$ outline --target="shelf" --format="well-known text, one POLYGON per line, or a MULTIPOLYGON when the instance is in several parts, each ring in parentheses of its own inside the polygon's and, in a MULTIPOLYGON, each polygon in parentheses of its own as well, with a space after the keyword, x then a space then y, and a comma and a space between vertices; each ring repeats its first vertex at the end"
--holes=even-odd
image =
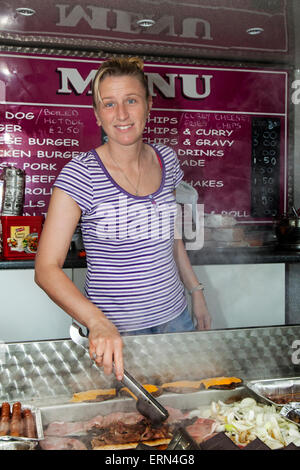
MULTIPOLYGON (((202 265, 249 264, 282 263, 300 263, 300 251, 286 250, 279 249, 275 246, 227 248, 204 248, 200 250, 188 251, 188 255, 191 261, 192 265, 202 265)), ((34 260, 21 260, 9 261, 0 259, 0 269, 34 269, 34 260)), ((68 255, 64 264, 64 268, 86 268, 86 259, 79 257, 76 251, 71 251, 68 255)))

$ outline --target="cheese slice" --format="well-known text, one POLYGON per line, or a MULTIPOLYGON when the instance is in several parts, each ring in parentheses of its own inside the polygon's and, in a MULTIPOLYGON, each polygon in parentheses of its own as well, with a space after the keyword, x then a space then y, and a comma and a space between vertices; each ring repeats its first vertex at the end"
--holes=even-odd
POLYGON ((115 397, 116 395, 116 389, 97 389, 95 390, 91 390, 83 392, 75 393, 70 401, 73 402, 77 402, 88 401, 106 399, 111 399, 115 397))
POLYGON ((225 385, 229 385, 233 383, 240 383, 243 381, 239 378, 235 377, 217 377, 213 378, 209 378, 202 380, 201 381, 201 382, 205 387, 207 389, 210 387, 214 386, 225 385))
MULTIPOLYGON (((153 394, 159 394, 161 391, 159 387, 151 384, 142 384, 143 388, 145 388, 148 393, 153 394)), ((124 392, 130 395, 135 399, 137 399, 133 392, 132 392, 126 387, 124 387, 120 389, 120 392, 124 392)))

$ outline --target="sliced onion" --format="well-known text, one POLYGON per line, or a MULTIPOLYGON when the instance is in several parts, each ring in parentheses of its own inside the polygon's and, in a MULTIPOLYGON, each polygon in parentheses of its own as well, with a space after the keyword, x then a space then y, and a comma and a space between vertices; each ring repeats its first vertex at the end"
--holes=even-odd
POLYGON ((251 428, 251 426, 244 424, 241 422, 238 421, 234 423, 234 426, 237 430, 241 432, 245 431, 249 431, 251 428))
POLYGON ((288 429, 288 435, 292 437, 299 438, 300 440, 300 433, 297 428, 291 427, 294 425, 290 425, 292 426, 288 429))
POLYGON ((254 422, 255 418, 255 413, 254 409, 250 409, 246 414, 245 419, 250 422, 254 422))
POLYGON ((273 440, 275 439, 268 438, 265 440, 265 444, 273 450, 278 449, 283 447, 283 444, 278 441, 273 440))
POLYGON ((256 423, 258 427, 263 426, 264 418, 263 414, 264 413, 260 412, 256 415, 256 423))
POLYGON ((225 431, 228 436, 238 445, 245 445, 245 441, 249 442, 257 437, 273 449, 280 448, 292 442, 296 445, 300 445, 300 433, 298 428, 295 424, 290 423, 281 416, 274 405, 266 405, 258 403, 252 398, 246 398, 238 402, 230 404, 226 404, 221 401, 216 402, 212 402, 210 408, 206 409, 201 416, 215 419, 219 424, 216 429, 219 433, 219 429, 225 431))
POLYGON ((241 400, 240 405, 243 408, 247 407, 251 407, 256 406, 256 401, 252 398, 245 398, 241 400))

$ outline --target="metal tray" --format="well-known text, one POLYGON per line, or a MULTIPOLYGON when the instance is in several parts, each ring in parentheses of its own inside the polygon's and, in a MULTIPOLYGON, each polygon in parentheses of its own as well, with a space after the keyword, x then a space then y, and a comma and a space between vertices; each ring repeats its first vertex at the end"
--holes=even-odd
MULTIPOLYGON (((104 416, 114 412, 131 412, 136 411, 135 402, 132 398, 126 398, 116 398, 102 402, 81 402, 73 403, 71 402, 58 405, 41 405, 42 420, 45 430, 50 423, 63 421, 68 422, 87 421, 99 415, 104 416)), ((159 402, 164 406, 179 409, 183 411, 190 411, 197 410, 201 414, 213 401, 217 402, 219 401, 228 402, 239 401, 247 397, 257 397, 257 402, 265 402, 265 397, 252 392, 251 385, 249 382, 249 388, 245 386, 238 387, 233 390, 204 390, 185 394, 167 393, 159 397, 159 402)), ((294 421, 283 415, 286 420, 296 424, 294 421)), ((262 382, 274 382, 270 380, 262 382)))
MULTIPOLYGON (((86 421, 100 414, 104 416, 114 412, 129 412, 136 411, 135 400, 131 398, 115 398, 102 402, 93 402, 67 403, 59 405, 49 406, 41 406, 41 410, 42 420, 44 427, 55 421, 66 421, 70 422, 79 421, 86 421)), ((249 395, 244 387, 238 387, 233 390, 207 390, 184 394, 167 393, 157 398, 162 405, 189 411, 203 406, 205 409, 213 401, 232 399, 239 400, 249 395)))
POLYGON ((300 409, 300 378, 298 377, 290 378, 272 379, 246 382, 245 386, 257 396, 280 409, 280 414, 288 421, 300 427, 299 411, 300 409), (284 400, 284 396, 288 396, 288 399, 284 400), (297 402, 299 402, 299 407, 297 402), (296 410, 293 408, 296 407, 296 410))
POLYGON ((250 389, 254 393, 268 402, 278 407, 282 407, 286 405, 289 401, 294 401, 292 402, 300 401, 300 377, 295 377, 291 378, 272 379, 262 380, 255 380, 249 381, 245 383, 246 387, 250 389), (292 398, 288 401, 284 402, 279 402, 280 398, 285 395, 288 395, 292 398))
MULTIPOLYGON (((22 437, 22 436, 17 437, 8 435, 4 436, 0 436, 0 451, 5 447, 4 442, 9 443, 7 442, 16 443, 23 443, 24 451, 26 447, 31 448, 30 443, 37 442, 44 439, 43 427, 42 422, 41 413, 40 409, 34 406, 22 403, 22 409, 30 409, 35 420, 36 430, 37 437, 35 438, 22 437), (24 445, 28 442, 28 446, 24 445)), ((7 450, 13 450, 13 445, 9 446, 6 446, 7 450)), ((12 408, 13 403, 9 403, 12 408)), ((14 446, 17 447, 19 446, 14 446)))
POLYGON ((5 450, 10 450, 8 451, 17 450, 22 450, 20 451, 29 450, 35 450, 36 447, 38 443, 35 441, 0 441, 0 451, 5 450))

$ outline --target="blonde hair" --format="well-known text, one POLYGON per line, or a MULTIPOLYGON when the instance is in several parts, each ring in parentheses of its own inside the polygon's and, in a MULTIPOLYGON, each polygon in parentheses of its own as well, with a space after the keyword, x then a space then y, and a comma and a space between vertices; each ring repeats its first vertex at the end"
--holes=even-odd
POLYGON ((141 58, 135 57, 131 57, 127 58, 112 58, 102 63, 95 76, 92 83, 92 90, 93 106, 95 110, 99 102, 101 102, 101 98, 99 92, 99 88, 100 82, 104 80, 108 76, 124 76, 129 75, 137 78, 145 89, 146 97, 148 99, 150 95, 146 76, 143 70, 145 66, 141 58))

